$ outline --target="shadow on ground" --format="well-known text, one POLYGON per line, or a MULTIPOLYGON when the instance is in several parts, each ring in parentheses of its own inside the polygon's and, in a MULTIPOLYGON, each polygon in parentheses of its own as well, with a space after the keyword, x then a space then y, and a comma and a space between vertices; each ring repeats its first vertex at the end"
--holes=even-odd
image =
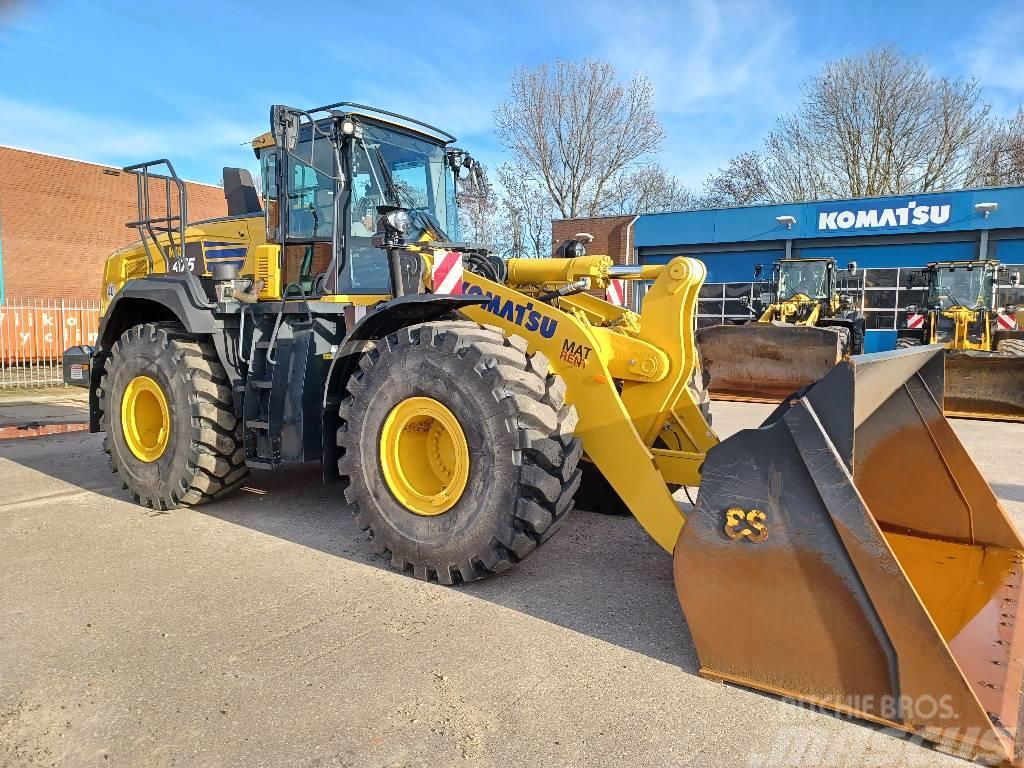
POLYGON ((1024 485, 1008 483, 991 483, 991 487, 998 498, 1018 502, 1024 502, 1024 485))
POLYGON ((35 401, 6 398, 0 401, 0 427, 19 427, 28 424, 61 424, 80 423, 88 421, 88 411, 80 404, 73 402, 57 402, 41 404, 35 401))
MULTIPOLYGON (((575 510, 559 533, 522 563, 503 574, 457 588, 473 596, 666 662, 694 674, 698 668, 694 647, 675 594, 671 557, 657 546, 630 516, 609 517, 575 510)), ((203 514, 356 562, 391 570, 386 558, 371 553, 365 533, 359 530, 337 484, 323 486, 319 465, 305 465, 273 472, 255 472, 246 487, 225 500, 196 509, 203 514)), ((138 507, 129 506, 117 476, 111 473, 101 446, 102 436, 80 433, 66 436, 0 441, 0 464, 4 459, 126 504, 111 507, 111 514, 131 514, 138 507)))

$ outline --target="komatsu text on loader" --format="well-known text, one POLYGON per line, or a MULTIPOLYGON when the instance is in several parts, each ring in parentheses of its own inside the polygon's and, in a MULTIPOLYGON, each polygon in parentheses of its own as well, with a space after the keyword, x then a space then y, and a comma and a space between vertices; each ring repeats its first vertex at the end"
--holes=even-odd
POLYGON ((924 303, 907 307, 904 327, 897 330, 897 348, 908 348, 928 344, 942 344, 946 347, 944 411, 948 415, 1018 421, 1024 421, 1024 330, 1018 326, 1018 309, 1016 305, 997 306, 994 300, 996 279, 1002 275, 1013 288, 1019 285, 1020 277, 1016 271, 1010 273, 995 260, 933 262, 921 273, 912 274, 912 286, 927 289, 924 303))
POLYGON ((68 350, 65 368, 89 389, 91 430, 102 432, 113 470, 136 503, 162 510, 214 501, 240 487, 249 473, 318 460, 336 493, 339 515, 351 509, 377 549, 415 577, 451 585, 506 570, 535 552, 561 526, 581 481, 581 461, 603 478, 656 542, 674 558, 678 593, 705 675, 777 693, 893 726, 972 756, 1012 760, 1018 730, 1023 542, 942 414, 942 349, 931 346, 843 360, 818 382, 782 403, 763 425, 719 442, 700 408, 694 331, 696 299, 706 273, 702 262, 682 256, 654 267, 615 267, 607 256, 502 260, 482 246, 457 242, 456 175, 474 165, 449 134, 416 120, 347 102, 314 109, 272 108, 271 131, 253 142, 262 170, 262 203, 246 172, 225 172, 228 217, 189 223, 184 188, 166 160, 137 166, 140 243, 112 254, 105 267, 103 317, 95 348, 68 350), (639 315, 590 295, 612 277, 652 282, 639 315), (696 506, 684 512, 670 492, 675 485, 701 486, 696 506), (899 468, 910 449, 915 453, 913 481, 899 468))
MULTIPOLYGON (((744 301, 753 318, 746 321, 706 327, 698 331, 697 338, 710 391, 715 398, 778 402, 792 392, 819 380, 845 355, 863 353, 865 319, 842 288, 836 261, 830 258, 786 258, 775 263, 770 284, 763 281, 763 265, 755 265, 754 300, 744 301)), ((851 274, 857 269, 853 261, 845 270, 851 274)))

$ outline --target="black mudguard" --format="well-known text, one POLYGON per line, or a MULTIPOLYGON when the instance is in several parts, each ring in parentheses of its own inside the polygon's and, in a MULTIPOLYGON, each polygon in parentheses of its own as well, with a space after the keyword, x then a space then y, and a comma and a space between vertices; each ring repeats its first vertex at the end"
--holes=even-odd
POLYGON ((237 368, 224 359, 223 325, 214 314, 215 305, 202 293, 201 289, 189 275, 150 275, 127 283, 112 299, 100 321, 96 344, 93 349, 89 374, 90 432, 100 432, 100 416, 97 392, 105 367, 105 361, 112 345, 126 329, 140 323, 164 320, 178 320, 190 334, 211 334, 228 375, 238 377, 237 368))

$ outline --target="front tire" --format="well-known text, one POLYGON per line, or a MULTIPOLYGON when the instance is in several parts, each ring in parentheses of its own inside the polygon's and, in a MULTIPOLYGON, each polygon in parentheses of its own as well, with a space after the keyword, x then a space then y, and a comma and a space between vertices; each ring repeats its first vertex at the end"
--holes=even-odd
POLYGON ((150 323, 129 328, 113 345, 100 383, 99 401, 105 452, 109 454, 112 471, 118 474, 135 503, 163 511, 186 505, 196 505, 219 499, 238 489, 248 475, 242 443, 241 424, 234 416, 229 381, 210 342, 186 334, 178 323, 150 323))
POLYGON ((390 554, 392 565, 421 579, 447 584, 471 581, 506 569, 527 556, 559 528, 570 508, 580 481, 581 442, 574 435, 576 410, 565 402, 565 385, 541 353, 529 354, 524 340, 469 321, 427 323, 404 328, 379 341, 361 359, 358 368, 347 383, 339 412, 339 472, 349 483, 345 493, 360 526, 369 532, 376 549, 390 554))

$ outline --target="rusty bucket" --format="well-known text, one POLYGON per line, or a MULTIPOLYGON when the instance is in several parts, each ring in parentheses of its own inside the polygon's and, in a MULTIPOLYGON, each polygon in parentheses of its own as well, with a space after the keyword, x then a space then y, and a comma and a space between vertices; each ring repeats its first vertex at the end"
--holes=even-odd
POLYGON ((943 349, 937 346, 874 354, 844 360, 804 394, 786 399, 759 429, 740 432, 709 451, 696 510, 683 527, 674 552, 676 588, 698 652, 702 674, 883 723, 950 747, 966 757, 1011 761, 1015 758, 1022 666, 1021 577, 1024 543, 943 415, 943 349))
POLYGON ((840 334, 835 329, 779 323, 753 322, 743 325, 721 325, 704 328, 698 331, 697 340, 704 370, 709 379, 709 390, 714 399, 778 402, 794 391, 820 380, 842 357, 840 334))
POLYGON ((944 409, 947 416, 1013 421, 1024 421, 1024 358, 1007 354, 978 351, 961 351, 951 350, 946 352, 944 409))

